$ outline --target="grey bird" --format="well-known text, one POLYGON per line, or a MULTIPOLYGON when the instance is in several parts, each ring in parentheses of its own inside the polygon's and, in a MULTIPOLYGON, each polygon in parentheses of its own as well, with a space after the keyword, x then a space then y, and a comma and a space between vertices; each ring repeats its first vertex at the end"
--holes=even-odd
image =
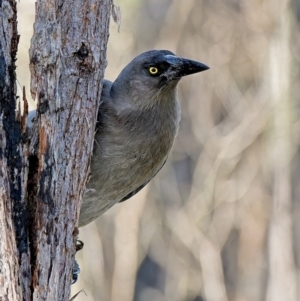
POLYGON ((199 62, 179 57, 167 50, 151 50, 143 53, 134 58, 121 72, 114 83, 104 79, 96 127, 94 147, 91 162, 90 177, 82 201, 79 220, 79 226, 87 225, 117 203, 122 202, 130 198, 138 192, 158 173, 165 163, 177 133, 180 119, 180 108, 177 97, 177 85, 181 77, 206 70, 210 68, 199 62))

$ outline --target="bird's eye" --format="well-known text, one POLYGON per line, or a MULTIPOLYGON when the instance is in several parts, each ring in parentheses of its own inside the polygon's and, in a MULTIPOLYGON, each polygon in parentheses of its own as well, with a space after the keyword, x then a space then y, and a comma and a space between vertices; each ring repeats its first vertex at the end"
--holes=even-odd
POLYGON ((149 71, 151 75, 154 75, 158 74, 158 68, 154 67, 151 67, 150 66, 149 71))

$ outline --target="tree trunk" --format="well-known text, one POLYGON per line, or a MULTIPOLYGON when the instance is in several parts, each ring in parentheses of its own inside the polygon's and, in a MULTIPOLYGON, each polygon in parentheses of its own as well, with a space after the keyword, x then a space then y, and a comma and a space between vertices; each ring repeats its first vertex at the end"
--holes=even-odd
POLYGON ((16 1, 0 1, 0 14, 2 22, 0 30, 0 179, 0 300, 69 300, 76 240, 78 233, 77 224, 80 206, 80 201, 88 175, 90 158, 92 150, 96 117, 100 101, 101 85, 106 64, 106 49, 112 0, 92 1, 77 0, 72 2, 40 0, 36 2, 36 18, 30 52, 31 86, 31 93, 37 101, 37 116, 29 153, 26 132, 25 118, 16 117, 16 105, 15 62, 18 40, 16 25, 16 1))
POLYGON ((0 4, 0 102, 0 238, 0 300, 22 300, 22 291, 19 280, 19 265, 17 247, 21 252, 26 248, 26 244, 22 244, 22 239, 26 239, 26 235, 22 236, 23 231, 25 226, 22 222, 22 216, 24 212, 24 204, 22 196, 21 179, 21 131, 19 122, 17 120, 15 112, 16 108, 16 80, 15 65, 18 42, 16 15, 16 1, 1 1, 0 4))

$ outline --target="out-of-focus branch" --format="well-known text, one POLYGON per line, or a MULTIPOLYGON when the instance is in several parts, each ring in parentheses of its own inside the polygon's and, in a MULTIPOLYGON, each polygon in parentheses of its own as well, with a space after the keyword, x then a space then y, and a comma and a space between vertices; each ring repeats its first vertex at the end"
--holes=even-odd
POLYGON ((292 151, 291 130, 292 119, 291 106, 291 95, 290 91, 291 83, 291 66, 290 39, 291 24, 290 1, 277 1, 278 9, 278 22, 270 42, 269 55, 269 64, 266 71, 266 77, 265 81, 269 84, 270 90, 270 110, 272 114, 269 145, 271 180, 272 178, 272 213, 270 225, 268 242, 269 270, 267 297, 267 301, 275 301, 284 300, 291 301, 296 300, 296 291, 297 284, 293 251, 292 219, 291 214, 291 167, 290 169, 292 151))

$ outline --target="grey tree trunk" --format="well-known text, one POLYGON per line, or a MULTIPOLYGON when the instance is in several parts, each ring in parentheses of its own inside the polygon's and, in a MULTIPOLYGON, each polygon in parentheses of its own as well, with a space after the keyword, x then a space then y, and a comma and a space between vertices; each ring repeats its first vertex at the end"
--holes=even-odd
MULTIPOLYGON (((88 175, 96 119, 101 93, 101 83, 106 65, 106 51, 112 0, 92 1, 57 1, 39 0, 36 4, 36 17, 30 51, 31 92, 37 103, 38 114, 30 147, 28 141, 25 120, 17 114, 15 64, 18 40, 16 18, 16 1, 0 1, 0 186, 0 300, 68 300, 69 298, 76 239, 78 234, 77 223, 81 199, 88 175)), ((25 101, 24 111, 26 115, 27 107, 25 101)))

